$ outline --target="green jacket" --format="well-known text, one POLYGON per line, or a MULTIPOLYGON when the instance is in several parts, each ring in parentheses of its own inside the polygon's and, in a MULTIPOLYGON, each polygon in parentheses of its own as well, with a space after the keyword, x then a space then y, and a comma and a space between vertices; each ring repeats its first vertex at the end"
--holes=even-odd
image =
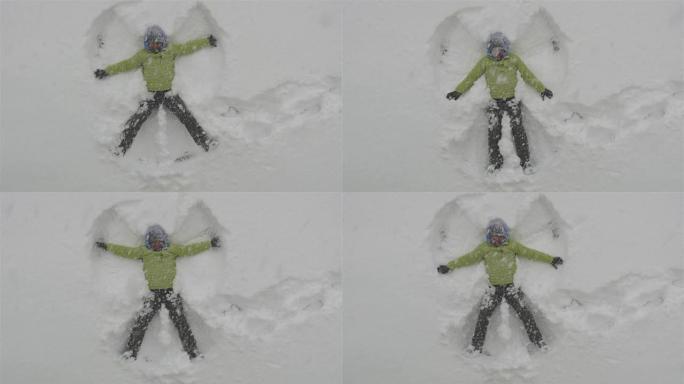
POLYGON ((175 76, 175 61, 176 57, 190 54, 202 48, 210 46, 208 38, 201 38, 181 44, 171 44, 165 49, 157 54, 143 49, 139 51, 129 59, 107 66, 104 71, 109 75, 112 75, 136 69, 142 67, 143 77, 145 79, 148 91, 152 92, 170 90, 175 76))
POLYGON ((517 55, 511 53, 506 57, 499 61, 485 55, 475 66, 461 83, 457 86, 455 90, 462 94, 468 91, 479 78, 484 74, 487 86, 493 99, 507 99, 515 96, 515 90, 517 83, 517 72, 519 71, 523 80, 539 93, 543 92, 546 87, 534 75, 517 55))
POLYGON ((553 262, 553 257, 547 254, 528 248, 517 242, 509 240, 506 244, 497 247, 484 242, 477 247, 472 251, 454 260, 450 261, 447 265, 451 270, 476 264, 482 261, 484 261, 490 284, 495 285, 501 285, 512 284, 517 270, 516 256, 523 257, 531 260, 549 263, 553 262))
POLYGON ((172 244, 167 248, 161 251, 156 252, 149 249, 144 246, 132 247, 107 243, 106 250, 116 255, 130 259, 141 259, 143 262, 143 268, 149 289, 163 289, 172 288, 176 273, 176 258, 186 256, 191 256, 205 251, 211 248, 211 240, 183 246, 172 244))

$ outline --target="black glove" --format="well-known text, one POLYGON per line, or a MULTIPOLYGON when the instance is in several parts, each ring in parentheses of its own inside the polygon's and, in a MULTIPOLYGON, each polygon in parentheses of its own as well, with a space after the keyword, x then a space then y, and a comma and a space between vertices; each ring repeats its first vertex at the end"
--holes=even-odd
POLYGON ((450 100, 457 100, 461 95, 461 93, 457 91, 452 91, 446 95, 446 98, 450 100))
POLYGON ((103 79, 108 76, 107 72, 105 70, 101 69, 96 69, 94 73, 95 77, 99 79, 103 79))
POLYGON ((217 248, 221 247, 221 241, 219 237, 215 236, 211 238, 211 246, 215 248, 217 248))
POLYGON ((211 34, 208 38, 209 44, 214 47, 218 46, 217 45, 217 39, 212 35, 211 34))
POLYGON ((542 101, 546 97, 550 99, 553 97, 553 92, 548 89, 543 89, 545 90, 541 92, 542 101))
POLYGON ((98 242, 95 242, 95 246, 104 250, 108 249, 106 243, 100 241, 96 241, 98 242))
POLYGON ((441 274, 445 274, 449 273, 451 269, 446 265, 440 265, 439 267, 438 265, 437 271, 441 274))
POLYGON ((558 269, 558 265, 562 265, 563 263, 563 259, 559 257, 554 257, 551 263, 552 266, 556 269, 558 269))

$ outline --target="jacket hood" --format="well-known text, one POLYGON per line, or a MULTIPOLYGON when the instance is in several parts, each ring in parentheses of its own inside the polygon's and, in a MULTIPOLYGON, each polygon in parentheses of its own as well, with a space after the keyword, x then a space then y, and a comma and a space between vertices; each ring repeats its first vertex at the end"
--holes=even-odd
POLYGON ((486 50, 488 56, 497 59, 493 56, 492 52, 495 47, 501 48, 504 52, 504 57, 508 56, 511 50, 511 44, 508 38, 501 32, 493 32, 489 37, 487 43, 486 50))
POLYGON ((145 234, 145 244, 146 248, 152 250, 153 241, 160 240, 164 243, 163 248, 164 249, 168 248, 169 244, 169 239, 167 234, 163 228, 159 225, 154 225, 150 226, 147 230, 145 234))
POLYGON ((157 52, 150 47, 153 42, 158 42, 162 44, 162 48, 160 50, 166 49, 168 45, 168 39, 166 34, 160 26, 154 25, 147 28, 145 33, 144 40, 144 48, 151 52, 157 52))
POLYGON ((505 237, 505 241, 508 242, 510 235, 510 230, 507 224, 500 218, 496 218, 489 221, 486 230, 485 239, 488 244, 492 244, 491 241, 492 236, 497 235, 505 237))

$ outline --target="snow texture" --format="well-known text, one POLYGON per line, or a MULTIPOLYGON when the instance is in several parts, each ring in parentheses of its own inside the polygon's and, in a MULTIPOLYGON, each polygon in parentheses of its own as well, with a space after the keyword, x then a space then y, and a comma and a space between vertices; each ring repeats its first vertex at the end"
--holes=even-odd
POLYGON ((683 66, 683 7, 681 2, 520 2, 440 3, 359 3, 345 4, 344 130, 345 190, 360 191, 680 191, 683 181, 681 121, 684 117, 683 66), (513 41, 513 50, 555 96, 542 102, 540 95, 519 78, 516 95, 523 103, 523 120, 529 139, 536 175, 523 175, 513 146, 508 115, 503 118, 503 137, 499 145, 506 160, 501 171, 491 176, 484 174, 487 163, 487 125, 484 110, 490 98, 483 77, 456 102, 445 98, 484 54, 486 37, 494 31, 502 31, 513 41))
POLYGON ((66 191, 175 191, 179 190, 264 191, 336 191, 341 189, 341 14, 339 5, 332 3, 261 4, 250 2, 177 2, 161 7, 158 2, 77 3, 71 2, 2 2, 2 102, 1 183, 3 190, 66 191), (144 29, 156 23, 166 30, 173 43, 213 35, 219 40, 217 48, 207 48, 178 59, 172 91, 180 95, 203 128, 219 141, 219 146, 207 154, 196 145, 178 119, 163 108, 149 116, 125 157, 113 157, 111 149, 119 144, 124 123, 136 110, 140 101, 149 97, 140 70, 96 80, 93 71, 128 58, 141 49, 144 29))
POLYGON ((339 256, 340 208, 337 194, 211 194, 201 195, 153 194, 8 194, 2 197, 2 365, 0 381, 4 383, 220 383, 296 383, 341 382, 341 296, 339 256), (178 260, 174 289, 183 296, 187 316, 204 358, 189 362, 165 308, 155 317, 147 331, 137 362, 123 361, 120 356, 130 324, 148 291, 140 261, 120 258, 92 246, 96 239, 130 245, 141 245, 146 227, 156 222, 166 229, 175 243, 185 244, 218 235, 223 241, 223 247, 178 260))
POLYGON ((680 194, 493 193, 456 195, 439 193, 353 193, 344 196, 344 366, 345 382, 438 383, 641 383, 645 382, 680 383, 684 373, 684 283, 682 227, 682 203, 680 194), (511 226, 513 238, 530 247, 564 258, 565 263, 557 270, 546 264, 519 259, 515 284, 523 289, 550 350, 544 354, 531 345, 514 311, 504 301, 493 314, 484 348, 490 355, 470 355, 465 351, 472 337, 479 304, 488 284, 483 264, 455 270, 447 275, 438 275, 436 267, 469 251, 483 241, 485 224, 492 217, 501 217, 511 226))

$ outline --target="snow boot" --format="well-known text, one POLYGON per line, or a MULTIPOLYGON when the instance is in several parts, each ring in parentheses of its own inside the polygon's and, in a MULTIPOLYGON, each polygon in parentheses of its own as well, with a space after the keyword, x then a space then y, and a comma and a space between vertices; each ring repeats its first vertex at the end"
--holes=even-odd
POLYGON ((523 173, 526 175, 532 175, 536 173, 536 168, 532 165, 528 163, 522 166, 523 169, 523 173))

